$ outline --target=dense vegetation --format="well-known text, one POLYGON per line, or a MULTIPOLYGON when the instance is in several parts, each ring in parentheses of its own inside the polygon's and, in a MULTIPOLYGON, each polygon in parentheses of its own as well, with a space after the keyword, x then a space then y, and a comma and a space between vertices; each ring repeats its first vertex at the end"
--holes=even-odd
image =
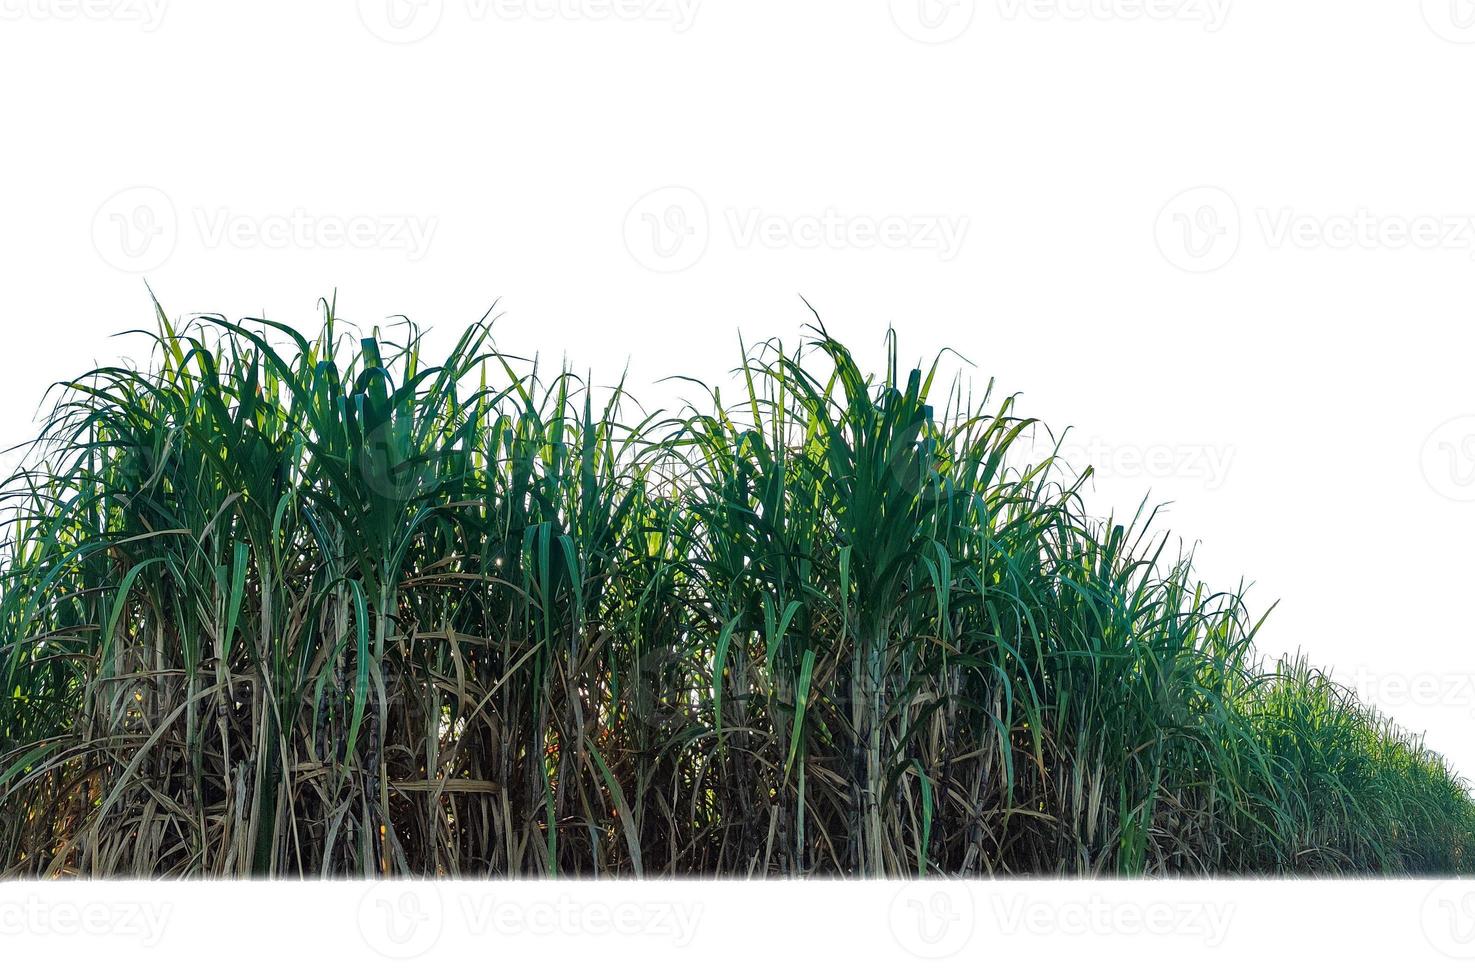
POLYGON ((3 490, 6 519, 0 563, 0 872, 28 875, 321 875, 1409 873, 1472 870, 1475 804, 1441 760, 1303 662, 1262 663, 1240 595, 1206 590, 1144 512, 1126 524, 1091 520, 1045 429, 957 383, 934 387, 937 365, 901 370, 893 346, 875 378, 821 327, 795 350, 771 342, 750 348, 721 390, 679 381, 695 399, 673 414, 648 414, 628 395, 498 353, 486 322, 471 326, 441 364, 421 363, 422 334, 410 324, 349 338, 330 310, 313 340, 277 323, 203 318, 179 329, 160 314, 151 366, 103 368, 55 389, 39 437, 3 490))

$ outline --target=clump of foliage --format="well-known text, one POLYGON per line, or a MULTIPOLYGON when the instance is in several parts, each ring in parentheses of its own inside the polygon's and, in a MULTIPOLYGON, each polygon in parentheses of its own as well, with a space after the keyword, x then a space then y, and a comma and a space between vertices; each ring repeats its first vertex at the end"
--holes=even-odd
POLYGON ((773 341, 744 350, 731 382, 670 414, 646 414, 621 386, 608 392, 499 352, 486 319, 467 329, 441 364, 422 363, 422 333, 411 324, 349 337, 330 308, 313 340, 282 324, 206 317, 178 328, 159 312, 150 367, 105 367, 57 388, 38 439, 4 490, 0 579, 0 871, 15 875, 739 875, 1438 873, 1472 870, 1475 805, 1439 757, 1302 662, 1261 662, 1241 594, 1206 590, 1142 512, 1126 524, 1087 517, 1078 476, 1028 446, 1056 444, 1012 402, 936 384, 937 364, 903 371, 892 341, 882 373, 872 377, 820 326, 793 351, 773 341))

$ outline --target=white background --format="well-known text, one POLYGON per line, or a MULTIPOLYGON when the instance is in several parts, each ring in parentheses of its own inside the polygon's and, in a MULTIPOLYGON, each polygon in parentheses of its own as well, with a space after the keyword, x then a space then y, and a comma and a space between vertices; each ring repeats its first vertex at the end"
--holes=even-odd
MULTIPOLYGON (((0 269, 6 342, 0 368, 0 442, 24 440, 48 383, 146 349, 117 332, 151 325, 145 277, 170 314, 264 315, 313 328, 318 297, 337 291, 340 316, 368 326, 405 313, 448 337, 500 297, 502 346, 560 358, 612 382, 628 361, 641 384, 675 372, 718 380, 735 364, 737 336, 800 338, 806 300, 878 369, 885 327, 895 325, 911 360, 951 345, 974 362, 968 376, 1023 393, 1020 409, 1072 434, 1076 459, 1097 463, 1096 510, 1130 512, 1149 490, 1214 585, 1250 580, 1256 609, 1281 601, 1262 636, 1267 656, 1302 649, 1475 775, 1475 707, 1469 605, 1475 584, 1474 183, 1475 5, 1466 0, 1387 3, 1328 0, 430 0, 195 2, 160 0, 0 0, 0 269)), ((828 957, 844 931, 806 930, 789 948, 828 957)), ((1396 937, 1416 928, 1423 890, 1397 907, 1396 937)), ((1350 909, 1347 890, 1317 893, 1350 909)))

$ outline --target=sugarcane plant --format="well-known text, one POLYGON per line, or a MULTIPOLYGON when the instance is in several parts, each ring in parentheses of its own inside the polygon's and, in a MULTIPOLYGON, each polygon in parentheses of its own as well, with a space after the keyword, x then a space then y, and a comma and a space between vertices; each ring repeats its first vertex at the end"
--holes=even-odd
POLYGON ((414 323, 351 330, 325 302, 322 326, 309 336, 279 322, 202 317, 179 326, 156 307, 148 365, 103 367, 52 389, 40 427, 0 489, 0 872, 11 875, 247 876, 510 875, 1444 874, 1475 870, 1475 808, 1466 785, 1435 753, 1301 659, 1262 659, 1244 592, 1207 589, 1147 506, 1122 521, 1088 514, 1089 474, 1065 466, 1051 431, 991 391, 940 377, 942 357, 906 369, 890 334, 881 371, 871 375, 817 319, 798 343, 739 344, 738 369, 717 385, 686 380, 681 408, 648 413, 627 390, 505 353, 484 316, 434 365, 414 323))

